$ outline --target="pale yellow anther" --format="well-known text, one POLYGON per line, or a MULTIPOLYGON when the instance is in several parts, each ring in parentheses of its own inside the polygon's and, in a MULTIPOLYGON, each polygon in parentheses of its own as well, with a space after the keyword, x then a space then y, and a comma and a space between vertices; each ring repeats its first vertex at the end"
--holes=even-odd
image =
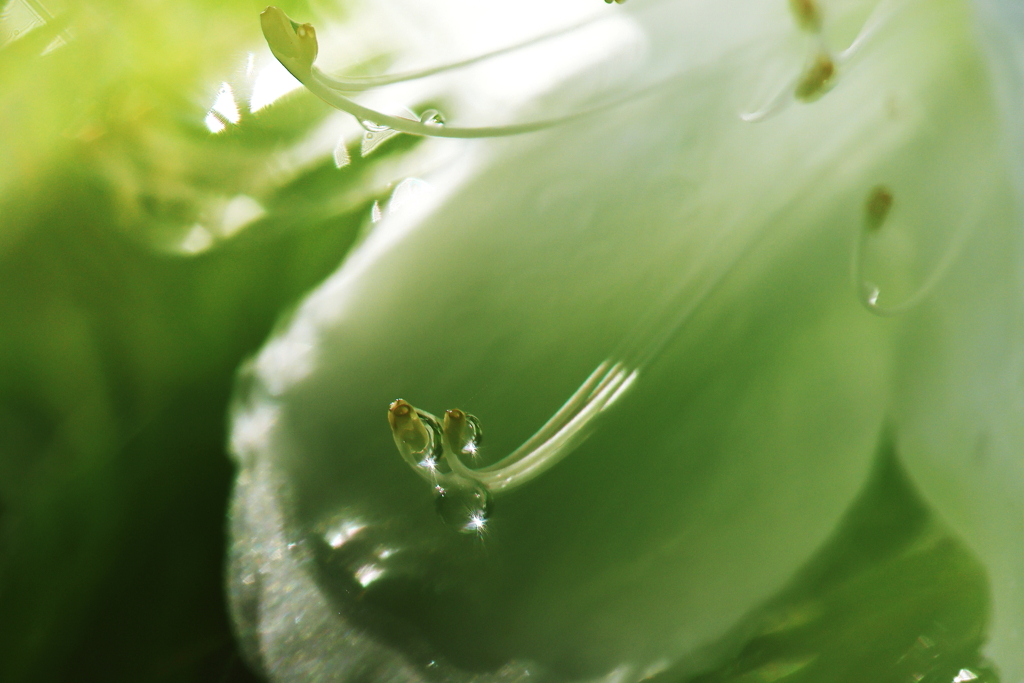
POLYGON ((409 453, 420 453, 426 450, 430 444, 430 434, 415 410, 409 403, 402 399, 397 399, 389 405, 388 420, 391 427, 396 444, 400 450, 408 449, 409 453))
POLYGON ((886 219, 892 207, 894 200, 892 192, 886 186, 877 186, 871 191, 865 204, 865 226, 868 231, 873 232, 880 230, 886 219))
POLYGON ((311 24, 298 24, 290 20, 281 9, 269 5, 261 14, 261 24, 264 35, 275 57, 294 75, 302 81, 303 76, 308 75, 318 54, 318 46, 315 30, 311 24))
POLYGON ((818 54, 814 61, 797 82, 794 92, 794 98, 806 102, 815 100, 825 94, 832 87, 836 73, 836 65, 831 56, 823 52, 818 54))
POLYGON ((807 31, 815 33, 820 32, 822 23, 820 11, 815 0, 790 0, 790 7, 800 28, 807 31))
POLYGON ((443 422, 443 432, 445 437, 452 448, 458 452, 463 452, 471 437, 468 426, 466 414, 462 411, 458 409, 446 410, 443 422))

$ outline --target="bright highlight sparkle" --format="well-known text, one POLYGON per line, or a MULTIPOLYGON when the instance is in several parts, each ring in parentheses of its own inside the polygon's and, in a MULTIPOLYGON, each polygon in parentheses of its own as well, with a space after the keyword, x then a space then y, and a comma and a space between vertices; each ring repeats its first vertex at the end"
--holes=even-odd
POLYGON ((372 564, 362 566, 356 571, 355 576, 356 579, 364 588, 378 579, 384 574, 384 570, 377 566, 372 564))
POLYGON ((467 529, 474 531, 481 532, 486 528, 487 520, 483 512, 475 512, 470 517, 469 521, 466 526, 467 529))
POLYGON ((327 542, 333 549, 338 549, 354 537, 358 533, 366 527, 356 522, 346 522, 339 528, 328 536, 327 542))

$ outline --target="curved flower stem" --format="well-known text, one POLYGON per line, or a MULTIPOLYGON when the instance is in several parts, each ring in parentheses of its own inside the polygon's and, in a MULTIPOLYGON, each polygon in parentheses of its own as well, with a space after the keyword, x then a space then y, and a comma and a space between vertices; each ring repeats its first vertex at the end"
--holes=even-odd
POLYGON ((606 377, 601 387, 573 417, 549 439, 532 451, 521 455, 519 459, 504 467, 487 472, 482 481, 490 491, 495 492, 513 488, 526 483, 549 469, 570 453, 590 435, 595 425, 595 418, 636 379, 638 371, 630 372, 620 366, 615 366, 606 377))
POLYGON ((878 30, 888 22, 900 11, 907 6, 909 0, 880 0, 866 20, 859 33, 847 48, 838 54, 837 60, 844 63, 855 56, 864 44, 874 37, 878 30))
MULTIPOLYGON (((444 457, 454 476, 483 487, 490 493, 511 489, 526 483, 556 464, 575 449, 592 431, 594 419, 620 396, 638 376, 638 371, 630 371, 621 364, 610 365, 606 362, 600 365, 557 413, 528 441, 500 461, 484 468, 474 469, 464 464, 459 456, 460 450, 444 430, 444 457)), ((403 442, 396 431, 396 441, 402 451, 403 442)))
POLYGON ((346 112, 361 120, 370 122, 379 126, 385 126, 399 132, 420 136, 462 139, 474 139, 513 136, 542 130, 578 119, 617 105, 624 101, 619 99, 585 110, 562 116, 516 124, 497 126, 467 127, 453 127, 431 124, 386 114, 361 105, 326 85, 322 78, 322 72, 314 66, 308 79, 302 82, 311 92, 333 107, 346 112))
MULTIPOLYGON (((601 12, 573 24, 550 31, 511 45, 465 59, 436 66, 417 70, 376 76, 333 76, 321 71, 320 78, 323 84, 330 88, 344 92, 362 92, 368 89, 421 79, 449 71, 468 67, 504 55, 567 35, 600 22, 621 16, 615 13, 601 12)), ((642 5, 641 9, 656 7, 667 0, 652 0, 642 5)), ((626 0, 615 0, 619 5, 626 0)), ((606 0, 610 5, 612 0, 606 0)))
MULTIPOLYGON (((270 6, 261 15, 263 32, 274 55, 307 89, 332 107, 348 113, 363 121, 412 135, 443 138, 470 139, 512 136, 539 131, 595 114, 631 101, 660 87, 664 82, 657 82, 629 93, 565 115, 508 125, 471 127, 449 126, 390 115, 360 104, 341 93, 346 92, 359 92, 368 88, 372 79, 365 82, 330 77, 313 64, 319 51, 314 28, 309 24, 298 24, 292 21, 278 8, 270 6)), ((417 78, 466 65, 514 48, 507 48, 500 51, 469 60, 410 74, 378 78, 376 82, 386 84, 417 78)), ((553 37, 549 35, 539 37, 528 43, 553 37)))
MULTIPOLYGON (((465 485, 477 484, 491 493, 511 490, 532 480, 565 458, 591 434, 599 417, 632 387, 645 367, 656 359, 668 344, 725 280, 733 265, 760 245, 760 239, 752 239, 722 268, 716 277, 707 278, 697 291, 687 296, 690 279, 682 283, 651 309, 633 334, 623 341, 614 357, 622 359, 616 362, 607 359, 595 369, 566 402, 535 434, 511 453, 494 464, 477 469, 467 466, 459 456, 460 448, 445 434, 443 459, 451 468, 451 478, 465 485), (665 312, 677 310, 666 324, 665 312)), ((788 204, 776 210, 782 212, 789 208, 788 204)), ((725 239, 728 233, 722 233, 720 239, 725 239)))
MULTIPOLYGON (((610 367, 609 360, 600 364, 557 412, 532 436, 517 449, 497 463, 517 459, 537 448, 550 439, 583 407, 596 390, 601 381, 606 378, 610 367)), ((481 469, 485 471, 492 470, 495 464, 481 469)))
POLYGON ((617 16, 606 12, 602 12, 581 21, 528 39, 524 41, 465 59, 420 70, 366 77, 348 77, 332 76, 320 71, 320 80, 327 86, 333 89, 346 92, 361 92, 372 88, 421 79, 441 73, 471 66, 503 55, 566 35, 583 28, 617 16))

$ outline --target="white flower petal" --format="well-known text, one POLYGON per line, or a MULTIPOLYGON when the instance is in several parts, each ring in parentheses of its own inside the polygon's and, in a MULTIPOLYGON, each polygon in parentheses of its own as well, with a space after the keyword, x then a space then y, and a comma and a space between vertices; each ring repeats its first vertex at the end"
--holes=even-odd
MULTIPOLYGON (((260 544, 307 541, 314 549, 292 566, 265 562, 239 541, 233 575, 278 572, 261 586, 235 582, 235 606, 259 605, 240 619, 271 678, 374 676, 416 681, 425 675, 399 653, 441 651, 447 679, 510 679, 536 666, 561 680, 630 677, 672 660, 682 674, 745 615, 777 593, 828 538, 867 479, 886 418, 893 419, 912 474, 930 500, 989 564, 998 601, 1014 599, 1015 558, 999 551, 1020 525, 1019 381, 1005 378, 1008 360, 1019 361, 1015 272, 1017 215, 998 116, 965 6, 955 1, 909 3, 885 23, 839 73, 834 91, 813 104, 795 103, 755 126, 737 116, 802 58, 786 7, 740 1, 675 3, 636 16, 664 65, 643 77, 653 82, 673 73, 671 84, 604 115, 512 141, 479 143, 454 169, 430 177, 431 199, 386 217, 360 250, 300 308, 288 330, 258 360, 255 394, 272 394, 281 410, 236 499, 236 539, 257 538, 260 544), (530 436, 601 362, 611 359, 642 371, 587 443, 542 476, 499 499, 478 553, 434 515, 431 492, 394 451, 384 410, 399 395, 433 412, 456 406, 473 411, 487 427, 486 447, 501 456, 530 436), (885 237, 865 258, 881 297, 926 302, 901 317, 882 319, 862 308, 849 265, 865 221, 864 202, 880 183, 892 188, 895 204, 885 237), (332 551, 322 540, 338 519, 360 519, 360 538, 332 551), (992 464, 983 471, 965 460, 981 434, 992 464), (397 618, 416 625, 416 635, 399 638, 378 621, 397 618), (301 634, 290 625, 297 610, 303 614, 301 634)), ((1005 673, 1019 677, 1012 602, 997 603, 994 654, 1005 673)), ((838 7, 835 34, 852 40, 873 3, 851 2, 838 7)))

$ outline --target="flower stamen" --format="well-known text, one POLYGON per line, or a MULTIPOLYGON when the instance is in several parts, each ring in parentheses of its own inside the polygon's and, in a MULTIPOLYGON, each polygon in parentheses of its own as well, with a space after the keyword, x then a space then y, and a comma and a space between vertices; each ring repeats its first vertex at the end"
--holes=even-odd
MULTIPOLYGON (((447 410, 440 430, 442 459, 451 469, 450 473, 437 472, 436 480, 426 477, 433 485, 464 490, 480 488, 489 494, 512 489, 526 483, 552 467, 576 448, 591 434, 597 417, 632 384, 638 373, 626 369, 624 365, 605 362, 596 369, 561 408, 529 439, 511 453, 492 465, 477 468, 467 466, 459 456, 468 454, 475 457, 482 435, 479 419, 458 409, 447 410)), ((434 437, 424 423, 436 419, 400 399, 390 404, 389 418, 395 442, 404 459, 423 477, 421 465, 415 456, 427 451, 434 437)))
POLYGON ((307 89, 332 107, 348 113, 363 122, 386 127, 398 132, 427 137, 470 139, 512 136, 543 130, 601 112, 632 100, 654 89, 659 83, 638 90, 626 96, 611 99, 582 110, 559 116, 522 123, 497 126, 466 127, 437 125, 433 120, 428 122, 390 115, 361 105, 342 93, 360 93, 370 88, 421 78, 448 70, 459 68, 544 40, 558 36, 597 20, 592 19, 577 25, 539 36, 520 44, 447 65, 396 75, 365 78, 339 78, 329 76, 314 65, 318 50, 315 31, 310 24, 299 24, 291 20, 278 7, 269 6, 261 14, 261 22, 264 34, 273 54, 307 89))
POLYGON ((796 99, 806 102, 814 101, 824 95, 833 86, 836 73, 836 66, 832 57, 825 52, 821 52, 815 58, 812 63, 797 82, 794 93, 796 99))
POLYGON ((848 47, 834 56, 821 34, 822 24, 821 14, 814 0, 790 0, 790 5, 799 28, 817 35, 817 45, 807 68, 790 84, 786 86, 769 99, 768 103, 757 110, 740 114, 741 121, 750 122, 762 121, 780 112, 794 100, 810 103, 819 99, 833 88, 840 68, 846 65, 877 32, 887 22, 907 0, 881 0, 875 7, 854 39, 848 47))
POLYGON ((435 485, 439 484, 438 477, 443 474, 437 468, 444 454, 440 429, 437 419, 428 413, 416 409, 403 399, 397 399, 389 405, 388 420, 391 427, 395 443, 404 460, 427 481, 435 485))
POLYGON ((802 30, 814 33, 819 33, 821 29, 822 23, 820 11, 815 0, 790 0, 790 7, 796 18, 798 24, 802 30))
MULTIPOLYGON (((421 79, 445 72, 467 67, 544 42, 566 35, 596 23, 617 16, 614 14, 601 13, 571 25, 559 28, 511 45, 465 59, 419 70, 375 76, 350 76, 346 77, 334 76, 321 72, 320 77, 324 84, 336 90, 354 93, 363 92, 369 89, 421 79)), ((605 0, 609 3, 614 2, 620 4, 626 0, 605 0)), ((264 11, 272 10, 281 11, 274 7, 269 7, 264 11)))

